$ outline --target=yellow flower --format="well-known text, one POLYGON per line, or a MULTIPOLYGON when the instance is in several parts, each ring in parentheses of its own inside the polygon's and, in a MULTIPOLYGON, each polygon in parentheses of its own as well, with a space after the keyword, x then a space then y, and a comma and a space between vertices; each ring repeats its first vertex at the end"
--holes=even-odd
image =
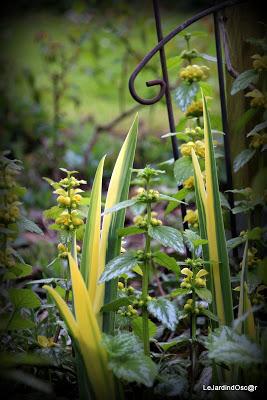
POLYGON ((55 345, 54 341, 52 337, 50 338, 45 337, 47 336, 43 336, 39 335, 37 338, 38 344, 41 346, 39 347, 48 348, 55 346, 56 344, 55 345))
POLYGON ((257 89, 254 89, 246 94, 245 96, 247 97, 251 97, 252 99, 250 102, 251 107, 262 107, 267 108, 267 102, 266 95, 257 89))
POLYGON ((256 255, 258 251, 255 247, 250 247, 252 248, 248 249, 248 259, 247 264, 248 262, 248 267, 252 267, 256 264, 258 263, 259 259, 256 255))
POLYGON ((186 211, 186 216, 184 218, 184 222, 188 222, 191 225, 196 228, 198 227, 198 210, 192 210, 190 209, 186 211))
POLYGON ((267 57, 266 55, 262 56, 258 54, 256 54, 251 57, 254 61, 253 62, 253 68, 258 71, 266 70, 267 68, 267 57))
POLYGON ((183 182, 183 186, 184 188, 189 190, 194 188, 194 178, 195 177, 191 176, 183 182))
POLYGON ((181 272, 182 274, 188 276, 186 277, 191 278, 193 276, 193 272, 188 268, 186 267, 182 269, 181 272))
POLYGON ((194 150, 196 146, 195 143, 190 141, 190 142, 182 144, 179 148, 182 155, 185 156, 191 156, 191 151, 193 147, 194 150))
POLYGON ((186 113, 186 117, 199 117, 203 115, 203 104, 201 100, 196 100, 198 101, 193 101, 189 107, 187 108, 186 113))
POLYGON ((260 147, 263 143, 263 138, 260 134, 256 133, 251 137, 251 140, 249 146, 250 147, 256 149, 260 147))
POLYGON ((197 140, 195 143, 196 147, 195 150, 197 155, 203 158, 205 157, 205 146, 203 141, 197 140))
POLYGON ((187 82, 191 83, 195 81, 205 80, 208 78, 208 74, 207 73, 209 69, 209 68, 205 66, 200 66, 195 64, 193 65, 189 65, 186 67, 181 69, 180 73, 179 75, 182 80, 186 80, 187 82))

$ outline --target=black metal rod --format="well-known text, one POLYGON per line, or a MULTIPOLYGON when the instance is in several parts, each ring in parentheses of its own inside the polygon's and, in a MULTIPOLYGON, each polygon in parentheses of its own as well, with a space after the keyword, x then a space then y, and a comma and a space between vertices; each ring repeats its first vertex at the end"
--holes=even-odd
POLYGON ((158 79, 146 82, 146 85, 149 87, 158 85, 160 86, 160 90, 158 94, 152 98, 148 99, 144 99, 139 96, 136 91, 134 85, 136 77, 143 68, 158 51, 162 48, 179 33, 192 24, 197 21, 208 15, 225 8, 239 4, 246 0, 229 0, 227 1, 221 2, 211 7, 200 12, 177 27, 166 36, 160 40, 158 44, 146 55, 133 72, 129 80, 129 89, 132 96, 135 100, 141 104, 148 105, 154 104, 162 98, 165 93, 165 89, 166 85, 163 79, 158 79))
MULTIPOLYGON (((164 90, 166 102, 168 117, 170 132, 176 132, 175 123, 170 90, 169 84, 169 80, 167 68, 165 50, 163 46, 160 50, 160 57, 162 73, 163 80, 165 84, 165 90, 164 90)), ((157 36, 159 43, 163 39, 163 35, 162 28, 160 13, 159 4, 159 0, 153 0, 153 6, 156 25, 157 36)), ((177 160, 179 157, 178 145, 176 136, 171 136, 172 149, 173 153, 174 160, 177 160)), ((185 204, 181 204, 181 208, 182 220, 183 221, 186 214, 186 209, 185 204)), ((183 222, 184 229, 188 228, 187 222, 183 222)))
MULTIPOLYGON (((223 132, 224 132, 224 150, 226 171, 227 183, 227 190, 233 190, 233 184, 231 156, 229 134, 229 127, 227 114, 226 97, 225 89, 224 72, 222 53, 221 39, 219 21, 220 17, 218 12, 213 13, 214 21, 215 40, 216 46, 217 66, 219 86, 221 111, 223 132)), ((237 235, 235 215, 230 211, 230 224, 232 237, 236 237, 237 235)), ((234 206, 234 197, 232 192, 228 192, 228 197, 229 203, 232 209, 234 206)))
MULTIPOLYGON (((165 91, 164 91, 166 102, 170 132, 175 132, 176 130, 171 97, 169 84, 169 80, 166 62, 165 50, 163 46, 160 50, 160 57, 162 73, 163 79, 165 83, 165 91)), ((153 0, 153 5, 156 27, 158 42, 160 42, 163 38, 162 26, 161 21, 159 5, 159 0, 153 0)), ((172 136, 171 139, 174 159, 177 160, 179 157, 178 147, 177 140, 176 136, 172 136)))

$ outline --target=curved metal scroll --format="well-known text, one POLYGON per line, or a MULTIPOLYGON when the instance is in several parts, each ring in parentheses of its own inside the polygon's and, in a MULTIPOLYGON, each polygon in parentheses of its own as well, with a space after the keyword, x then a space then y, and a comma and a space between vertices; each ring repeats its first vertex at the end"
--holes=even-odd
POLYGON ((163 79, 159 79, 148 81, 146 82, 146 86, 150 87, 159 85, 160 89, 158 94, 152 98, 148 99, 144 99, 138 95, 135 89, 135 80, 137 76, 140 72, 156 53, 161 49, 171 40, 179 33, 192 24, 206 16, 219 11, 227 7, 233 6, 244 2, 244 0, 229 0, 216 4, 213 6, 200 12, 177 27, 161 40, 143 59, 138 65, 132 74, 129 80, 129 89, 132 96, 135 100, 141 104, 146 105, 151 105, 156 103, 164 96, 166 88, 166 84, 163 79))

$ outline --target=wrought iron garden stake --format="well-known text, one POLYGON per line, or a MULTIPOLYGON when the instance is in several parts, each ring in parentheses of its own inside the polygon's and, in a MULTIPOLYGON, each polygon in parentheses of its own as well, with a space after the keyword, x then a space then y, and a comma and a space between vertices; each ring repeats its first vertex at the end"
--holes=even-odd
MULTIPOLYGON (((223 128, 225 135, 224 141, 225 147, 225 152, 227 179, 227 189, 232 188, 232 184, 231 163, 229 147, 229 136, 227 120, 227 114, 225 96, 223 66, 222 55, 217 14, 220 10, 245 2, 245 0, 232 0, 218 1, 210 7, 201 11, 178 26, 163 38, 158 0, 153 0, 153 4, 155 17, 158 40, 158 44, 148 53, 145 56, 137 66, 130 77, 129 82, 129 91, 134 99, 141 104, 150 105, 157 103, 165 95, 170 128, 170 132, 175 132, 175 125, 170 94, 168 76, 164 46, 178 34, 195 22, 209 15, 214 15, 215 27, 215 35, 218 65, 219 84, 220 88, 221 104, 223 128), (152 98, 148 99, 144 99, 138 95, 135 89, 135 80, 138 74, 159 50, 160 54, 163 79, 157 79, 146 82, 147 87, 155 86, 159 86, 159 93, 152 98)), ((174 159, 176 160, 179 156, 177 143, 177 139, 174 135, 171 139, 174 159)), ((230 213, 231 223, 231 231, 232 237, 236 237, 235 216, 230 213)), ((233 197, 230 193, 229 201, 233 207, 233 197)), ((182 215, 185 216, 185 208, 182 204, 182 215)), ((229 59, 226 59, 228 68, 229 63, 229 59)))
MULTIPOLYGON (((233 190, 233 185, 232 168, 229 135, 230 134, 229 129, 227 113, 226 98, 225 90, 224 69, 223 61, 222 56, 222 51, 220 29, 219 21, 220 17, 219 12, 215 12, 213 15, 214 19, 215 42, 216 44, 217 66, 219 86, 221 111, 222 125, 224 136, 224 147, 225 163, 227 182, 227 190, 233 190)), ((236 223, 235 215, 230 211, 230 220, 232 238, 237 236, 236 223)), ((232 192, 229 192, 228 195, 229 203, 232 209, 234 206, 234 196, 232 192)), ((238 255, 237 248, 232 252, 236 256, 238 255)))

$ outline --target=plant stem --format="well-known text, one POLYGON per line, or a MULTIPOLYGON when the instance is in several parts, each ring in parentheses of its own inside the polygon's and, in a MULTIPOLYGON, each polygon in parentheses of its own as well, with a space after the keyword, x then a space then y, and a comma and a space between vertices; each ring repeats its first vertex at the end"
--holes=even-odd
MULTIPOLYGON (((144 304, 142 312, 143 330, 143 335, 144 351, 145 355, 149 356, 150 354, 149 335, 149 327, 148 323, 149 323, 147 307, 146 304, 148 293, 149 276, 150 258, 147 257, 151 250, 151 241, 147 231, 144 238, 146 239, 145 246, 145 259, 143 275, 142 286, 142 297, 145 304, 144 304)), ((149 228, 151 217, 151 205, 149 202, 147 205, 147 227, 149 228)))

